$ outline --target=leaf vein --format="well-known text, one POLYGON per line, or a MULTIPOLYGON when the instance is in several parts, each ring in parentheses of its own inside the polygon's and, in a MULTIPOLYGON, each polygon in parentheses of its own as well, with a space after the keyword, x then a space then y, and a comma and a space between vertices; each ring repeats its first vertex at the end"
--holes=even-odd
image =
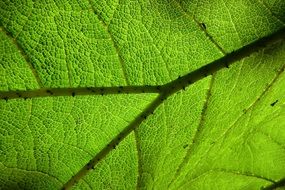
POLYGON ((32 72, 33 75, 36 80, 39 87, 42 88, 43 86, 43 85, 39 76, 30 59, 25 51, 22 47, 20 43, 12 36, 6 28, 2 25, 1 27, 0 25, 0 31, 2 31, 6 36, 15 46, 18 50, 22 57, 25 61, 29 67, 32 72))
POLYGON ((207 108, 211 94, 212 89, 214 81, 215 75, 213 75, 210 80, 209 84, 209 88, 205 97, 205 99, 201 114, 200 120, 195 132, 193 139, 191 140, 192 142, 189 146, 188 150, 183 159, 183 160, 178 167, 174 176, 170 183, 169 183, 168 187, 171 186, 178 177, 189 160, 191 156, 191 154, 193 150, 197 140, 203 129, 204 121, 204 119, 206 115, 207 108))
POLYGON ((127 74, 126 66, 123 60, 123 58, 121 54, 120 50, 112 34, 109 29, 109 27, 100 16, 98 12, 93 6, 91 2, 91 0, 88 0, 90 6, 92 10, 97 17, 101 23, 103 27, 109 36, 110 39, 112 43, 118 57, 118 60, 120 64, 122 72, 123 72, 123 76, 127 85, 130 85, 130 82, 128 77, 127 74))
POLYGON ((215 40, 214 39, 212 35, 208 33, 208 31, 202 27, 201 22, 200 22, 196 19, 194 15, 191 15, 188 11, 184 9, 180 3, 175 0, 176 1, 174 1, 176 5, 186 17, 188 17, 196 23, 199 28, 206 36, 211 42, 212 43, 216 46, 215 47, 219 49, 219 50, 222 54, 226 54, 226 52, 219 43, 215 40))
POLYGON ((268 5, 261 0, 255 0, 264 7, 274 18, 284 26, 285 24, 282 20, 278 18, 276 14, 274 14, 270 8, 269 9, 268 5))

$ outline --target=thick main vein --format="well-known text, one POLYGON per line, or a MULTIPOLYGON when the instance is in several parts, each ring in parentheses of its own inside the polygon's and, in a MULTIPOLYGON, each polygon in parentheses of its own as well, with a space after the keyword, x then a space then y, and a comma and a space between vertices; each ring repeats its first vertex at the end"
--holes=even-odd
POLYGON ((125 128, 116 136, 98 153, 82 168, 69 180, 64 184, 63 189, 70 189, 82 178, 91 170, 109 153, 126 137, 132 132, 150 115, 151 115, 158 106, 163 103, 163 101, 173 94, 191 84, 197 81, 202 79, 207 76, 222 69, 222 68, 229 67, 229 65, 258 51, 273 43, 285 39, 285 28, 282 29, 269 36, 264 37, 233 52, 228 54, 221 58, 190 73, 171 82, 166 84, 159 87, 159 96, 151 103, 125 128))
POLYGON ((64 183, 63 189, 69 189, 92 169, 97 165, 100 160, 101 160, 113 149, 125 138, 132 132, 133 132, 135 128, 141 124, 148 116, 152 114, 155 109, 165 100, 166 94, 161 93, 152 103, 151 103, 146 107, 144 111, 140 114, 125 128, 115 137, 94 157, 82 168, 65 184, 64 183))
POLYGON ((284 187, 285 185, 285 178, 282 179, 268 186, 261 188, 263 190, 273 190, 278 188, 279 187, 284 187))
POLYGON ((0 91, 0 99, 4 99, 6 100, 14 98, 32 98, 36 97, 57 96, 65 96, 86 95, 90 95, 99 94, 103 95, 107 94, 136 93, 155 93, 166 94, 166 97, 170 96, 180 90, 185 88, 190 85, 218 71, 222 69, 227 68, 232 64, 264 48, 269 45, 285 39, 285 28, 283 28, 278 31, 268 36, 262 38, 237 50, 227 54, 223 57, 203 66, 196 70, 191 72, 186 75, 177 78, 177 79, 163 85, 149 86, 148 85, 142 86, 130 86, 108 87, 91 87, 69 88, 44 88, 36 90, 24 91, 0 91))
POLYGON ((200 135, 203 130, 204 123, 208 106, 209 100, 211 96, 211 93, 213 86, 215 75, 213 75, 209 83, 209 87, 207 93, 205 97, 205 101, 203 106, 199 123, 197 127, 193 138, 190 146, 188 149, 188 150, 184 157, 182 162, 179 165, 173 177, 168 186, 168 187, 172 185, 172 184, 175 180, 180 174, 183 169, 188 162, 191 156, 194 149, 194 145, 197 141, 200 135))
MULTIPOLYGON (((227 135, 237 124, 238 122, 247 111, 251 109, 257 105, 261 98, 265 97, 274 84, 276 83, 283 72, 284 72, 285 66, 284 64, 283 67, 278 71, 276 75, 270 83, 257 98, 253 102, 246 110, 245 108, 245 112, 244 112, 228 127, 229 128, 214 141, 217 142, 227 135)), ((184 160, 184 161, 180 166, 180 167, 177 171, 177 172, 172 181, 172 183, 178 178, 185 166, 186 166, 187 162, 190 158, 187 159, 188 160, 184 160)), ((204 150, 203 156, 201 156, 194 164, 192 168, 193 169, 195 168, 202 159, 204 155, 207 155, 214 147, 214 143, 210 145, 210 146, 205 152, 204 150)), ((261 177, 260 175, 260 178, 264 178, 266 177, 261 177)), ((190 147, 193 148, 193 147, 194 146, 190 147)), ((188 156, 190 157, 190 155, 188 156)), ((257 174, 256 176, 258 176, 257 174)), ((195 176, 194 178, 196 178, 195 176)), ((272 179, 271 181, 273 181, 272 179)))

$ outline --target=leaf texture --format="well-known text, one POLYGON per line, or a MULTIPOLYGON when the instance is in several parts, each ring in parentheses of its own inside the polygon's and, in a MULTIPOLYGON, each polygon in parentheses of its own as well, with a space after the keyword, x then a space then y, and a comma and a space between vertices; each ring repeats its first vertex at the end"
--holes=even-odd
POLYGON ((285 170, 285 45, 284 41, 285 3, 281 0, 225 0, 205 1, 190 0, 104 1, 94 0, 74 1, 15 1, 5 0, 0 2, 0 123, 1 134, 0 189, 198 189, 264 189, 284 188, 285 170))

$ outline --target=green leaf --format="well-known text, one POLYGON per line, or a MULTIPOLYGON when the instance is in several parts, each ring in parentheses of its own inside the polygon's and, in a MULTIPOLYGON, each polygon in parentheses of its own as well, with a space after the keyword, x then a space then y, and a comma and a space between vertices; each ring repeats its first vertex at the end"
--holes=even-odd
POLYGON ((281 0, 200 1, 196 0, 106 1, 93 0, 77 1, 19 1, 5 0, 0 2, 0 151, 0 189, 198 189, 272 189, 285 187, 285 41, 285 2, 281 0))

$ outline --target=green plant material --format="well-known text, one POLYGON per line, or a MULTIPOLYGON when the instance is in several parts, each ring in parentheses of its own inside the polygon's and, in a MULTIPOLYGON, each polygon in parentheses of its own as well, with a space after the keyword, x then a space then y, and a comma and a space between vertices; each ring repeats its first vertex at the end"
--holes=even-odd
POLYGON ((285 42, 285 2, 281 0, 200 1, 196 0, 154 1, 105 1, 99 0, 73 1, 17 1, 5 0, 0 2, 0 125, 1 132, 0 189, 206 189, 272 189, 285 187, 285 42))

